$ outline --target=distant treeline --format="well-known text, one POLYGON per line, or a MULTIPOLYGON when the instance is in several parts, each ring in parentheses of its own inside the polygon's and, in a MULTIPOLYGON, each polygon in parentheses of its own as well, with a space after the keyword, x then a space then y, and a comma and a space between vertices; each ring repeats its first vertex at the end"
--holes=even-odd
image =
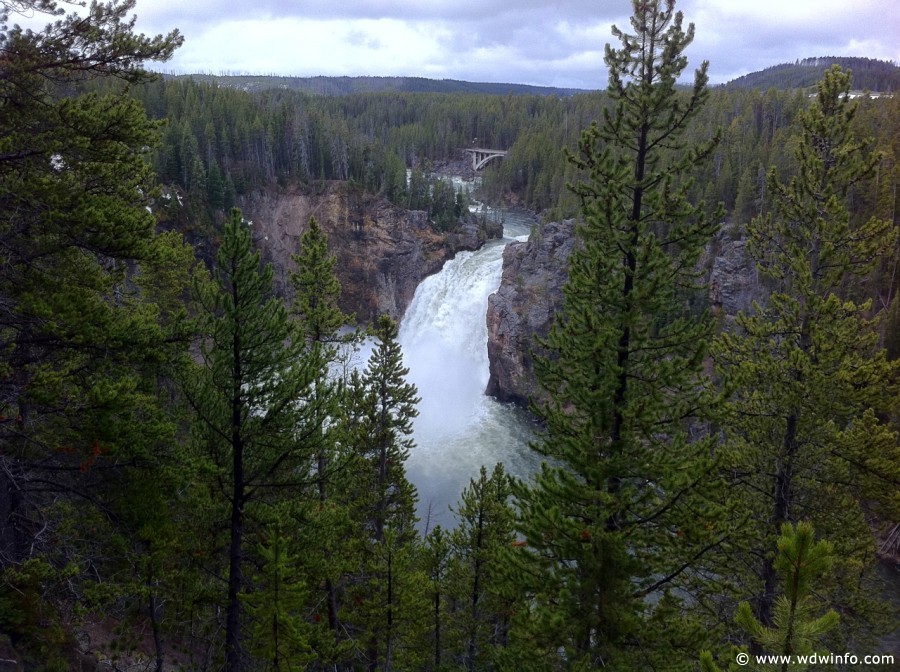
MULTIPOLYGON (((191 80, 256 93, 273 89, 301 92, 321 96, 342 96, 361 93, 431 93, 568 97, 592 92, 593 90, 492 82, 472 82, 460 80, 397 76, 317 76, 312 77, 225 73, 219 74, 199 73, 186 75, 164 74, 164 78, 171 81, 191 80)), ((892 92, 900 89, 900 68, 895 63, 866 57, 823 56, 796 60, 792 63, 779 64, 736 78, 722 86, 730 88, 747 88, 765 90, 769 88, 788 89, 813 87, 830 65, 835 64, 852 71, 851 85, 856 90, 867 90, 875 92, 892 92)))
POLYGON ((567 96, 584 91, 580 89, 538 86, 508 83, 472 82, 450 79, 431 79, 422 77, 388 76, 316 76, 312 77, 236 74, 192 74, 188 75, 165 75, 172 79, 191 79, 195 81, 210 82, 247 91, 260 91, 271 89, 295 90, 317 95, 345 95, 357 93, 472 93, 494 95, 534 95, 567 96))

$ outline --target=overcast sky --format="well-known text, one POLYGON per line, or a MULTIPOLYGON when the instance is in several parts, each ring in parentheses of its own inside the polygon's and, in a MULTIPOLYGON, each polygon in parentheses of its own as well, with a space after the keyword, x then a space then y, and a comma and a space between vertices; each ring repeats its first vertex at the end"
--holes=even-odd
MULTIPOLYGON (((162 69, 179 73, 314 75, 351 75, 410 76, 595 89, 607 86, 602 58, 604 45, 612 40, 610 25, 629 29, 630 0, 137 0, 138 30, 152 35, 178 27, 186 43, 162 69)), ((866 56, 900 63, 900 4, 895 0, 679 0, 675 6, 696 26, 696 39, 687 52, 691 70, 709 59, 711 82, 721 83, 768 66, 812 56, 866 56)))

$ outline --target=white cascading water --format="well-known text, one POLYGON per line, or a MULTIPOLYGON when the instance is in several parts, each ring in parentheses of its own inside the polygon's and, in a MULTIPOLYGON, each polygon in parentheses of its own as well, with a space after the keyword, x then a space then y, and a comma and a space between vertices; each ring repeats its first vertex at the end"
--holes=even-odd
POLYGON ((445 527, 455 524, 448 507, 456 504, 462 490, 484 465, 490 470, 498 462, 502 462, 509 473, 523 476, 533 468, 535 461, 527 446, 532 431, 524 412, 483 395, 488 379, 486 311, 488 296, 498 289, 501 275, 503 247, 513 239, 527 240, 530 222, 509 216, 504 229, 505 239, 490 242, 476 252, 462 252, 446 264, 440 273, 427 278, 420 284, 400 326, 399 339, 403 349, 404 363, 410 370, 408 380, 416 385, 421 399, 414 425, 415 446, 407 463, 407 475, 419 492, 419 514, 423 529, 439 524, 445 527))

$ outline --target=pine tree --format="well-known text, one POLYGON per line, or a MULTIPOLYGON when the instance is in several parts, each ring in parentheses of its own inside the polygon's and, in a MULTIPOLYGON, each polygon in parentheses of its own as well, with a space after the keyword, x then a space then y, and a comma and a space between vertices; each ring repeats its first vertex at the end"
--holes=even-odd
POLYGON ((427 629, 431 645, 427 663, 423 669, 438 671, 444 669, 449 658, 448 648, 452 654, 452 642, 448 642, 447 631, 452 622, 449 607, 450 598, 448 594, 449 578, 454 562, 450 538, 440 525, 436 525, 425 537, 422 553, 422 567, 428 579, 428 597, 431 603, 427 629))
POLYGON ((291 257, 297 268, 289 274, 289 280, 294 292, 292 311, 299 319, 303 328, 305 338, 310 342, 327 343, 340 342, 337 333, 339 329, 353 322, 353 316, 344 313, 336 306, 340 297, 341 287, 335 273, 336 257, 328 252, 327 237, 315 218, 311 217, 306 231, 301 238, 297 254, 291 257))
POLYGON ((306 343, 306 356, 319 371, 314 387, 315 405, 322 417, 317 422, 322 431, 314 440, 316 506, 303 508, 301 514, 302 528, 310 534, 297 534, 295 540, 304 551, 305 568, 312 585, 323 585, 327 618, 322 622, 330 631, 330 636, 317 643, 317 651, 323 663, 341 656, 343 632, 339 619, 341 584, 340 577, 352 570, 353 553, 348 553, 344 540, 349 536, 350 518, 346 498, 341 492, 350 477, 352 458, 339 444, 343 380, 331 369, 337 369, 358 334, 341 335, 339 330, 353 322, 353 316, 344 313, 336 306, 342 290, 335 274, 336 257, 328 252, 326 235, 314 218, 310 218, 307 230, 301 238, 297 254, 291 257, 297 268, 289 273, 289 282, 294 292, 291 310, 301 337, 306 343), (309 552, 316 547, 318 553, 309 552))
MULTIPOLYGON (((775 627, 769 627, 756 620, 747 601, 740 604, 735 620, 750 636, 760 649, 760 655, 791 656, 807 656, 815 651, 825 633, 834 628, 838 621, 838 614, 832 609, 819 616, 814 615, 822 610, 813 596, 813 586, 818 587, 825 577, 834 555, 834 548, 825 541, 813 542, 813 530, 811 525, 802 522, 794 526, 784 523, 777 544, 777 554, 773 564, 781 580, 784 593, 774 602, 772 621, 775 627)), ((774 664, 754 664, 749 667, 732 665, 728 669, 775 670, 782 672, 807 669, 798 659, 774 664)), ((710 654, 705 651, 701 656, 701 666, 704 672, 718 672, 710 654)))
POLYGON ((735 619, 766 652, 784 655, 802 655, 812 653, 822 636, 838 623, 838 614, 832 610, 818 617, 814 616, 816 605, 810 594, 812 580, 821 578, 830 564, 833 548, 825 540, 814 544, 812 525, 799 522, 796 527, 785 524, 782 528, 782 535, 778 542, 778 552, 774 565, 784 587, 784 594, 775 603, 772 616, 773 628, 766 627, 755 618, 748 603, 742 602, 735 619))
POLYGON ((94 6, 86 16, 65 15, 53 1, 3 3, 0 12, 0 241, 5 251, 0 262, 0 352, 0 416, 0 567, 21 562, 35 547, 27 529, 39 530, 43 495, 31 496, 38 482, 37 492, 84 492, 97 488, 73 482, 70 475, 83 473, 78 467, 100 457, 93 452, 124 449, 132 438, 117 433, 129 430, 129 409, 142 414, 153 392, 139 382, 139 369, 165 357, 158 345, 165 339, 149 301, 130 285, 134 264, 154 257, 153 215, 144 210, 154 186, 145 151, 157 142, 157 129, 136 102, 123 95, 65 97, 62 90, 87 73, 138 82, 150 77, 141 62, 167 59, 182 41, 177 32, 152 39, 133 33, 133 23, 126 18, 134 2, 94 6), (43 30, 27 31, 7 24, 13 10, 61 17, 43 30))
POLYGON ((720 372, 734 393, 722 421, 726 433, 728 468, 735 476, 733 493, 752 524, 741 533, 747 567, 753 568, 743 587, 761 623, 772 626, 778 579, 773 555, 767 553, 783 524, 806 519, 838 552, 827 590, 831 604, 842 611, 843 637, 855 637, 877 620, 878 608, 864 596, 871 591, 873 540, 864 518, 863 504, 890 519, 896 519, 898 502, 896 484, 900 478, 900 456, 895 435, 879 419, 896 393, 896 368, 878 346, 877 319, 871 319, 872 302, 857 304, 846 296, 847 283, 866 274, 893 239, 889 222, 874 218, 855 226, 847 208, 848 190, 871 172, 877 160, 865 142, 854 138, 850 127, 857 106, 848 101, 849 75, 835 67, 828 71, 818 86, 814 103, 800 115, 802 138, 795 151, 800 173, 785 185, 772 170, 768 178, 774 212, 754 219, 748 228, 748 247, 760 270, 775 286, 767 304, 738 317, 738 331, 720 336, 713 351, 720 372))
POLYGON ((368 526, 374 542, 381 542, 386 528, 394 528, 406 539, 414 534, 416 492, 405 476, 405 462, 413 445, 412 432, 412 420, 419 414, 415 407, 419 400, 416 387, 404 380, 410 370, 403 366, 397 326, 388 316, 380 316, 373 331, 377 344, 361 377, 362 392, 360 432, 358 445, 366 462, 372 484, 373 507, 368 515, 368 526))
POLYGON ((456 527, 449 532, 438 526, 426 535, 421 555, 422 567, 429 579, 430 614, 425 639, 421 646, 428 651, 426 669, 435 670, 458 669, 475 670, 496 669, 503 656, 501 650, 507 643, 510 621, 517 599, 514 587, 509 587, 503 580, 506 552, 514 542, 514 512, 510 504, 512 483, 502 466, 498 463, 490 473, 483 467, 464 490, 455 509, 456 527))
POLYGON ((581 246, 571 255, 562 311, 545 344, 551 355, 538 363, 539 378, 551 401, 537 410, 548 428, 536 449, 549 458, 528 488, 519 488, 520 530, 527 544, 514 557, 530 606, 514 629, 516 647, 528 642, 546 667, 633 669, 664 663, 671 670, 688 664, 676 650, 698 637, 699 629, 686 627, 678 594, 702 600, 701 568, 724 540, 711 498, 710 442, 691 440, 687 425, 705 413, 708 403, 701 367, 713 326, 707 314, 691 315, 688 299, 700 288, 694 266, 717 226, 704 219, 702 206, 686 202, 684 174, 709 156, 716 140, 689 148, 681 138, 706 98, 706 63, 696 73, 691 91, 677 91, 676 82, 687 62, 682 50, 693 40, 693 25, 684 30, 673 2, 633 2, 632 35, 613 28, 622 48, 606 48, 611 108, 582 134, 578 155, 570 158, 586 177, 572 188, 579 199, 582 220, 575 229, 581 246))
MULTIPOLYGON (((137 587, 158 554, 146 547, 144 529, 166 518, 141 509, 139 482, 163 481, 158 464, 170 459, 175 429, 163 383, 186 346, 183 330, 173 322, 172 287, 161 278, 152 287, 140 281, 167 253, 171 239, 154 235, 155 217, 148 211, 155 185, 147 153, 158 141, 158 127, 133 100, 107 81, 141 82, 151 78, 142 63, 169 58, 181 41, 177 32, 153 38, 135 34, 129 15, 135 2, 99 3, 75 16, 50 0, 0 4, 0 245, 4 249, 0 266, 0 432, 0 603, 18 590, 15 576, 33 576, 36 567, 48 570, 47 578, 25 593, 43 623, 18 642, 28 662, 36 650, 35 665, 53 665, 76 624, 71 614, 57 621, 55 599, 46 589, 60 576, 66 591, 56 591, 88 608, 115 605, 147 605, 137 587), (25 30, 8 24, 15 14, 43 13, 54 21, 42 30, 25 30), (80 94, 83 85, 106 79, 108 94, 80 94)), ((183 255, 172 255, 171 271, 186 271, 183 255)), ((16 637, 24 635, 5 622, 0 628, 16 637)), ((163 548, 171 535, 159 528, 163 548)))
POLYGON ((252 507, 258 503, 276 504, 288 496, 299 497, 309 485, 311 464, 311 439, 319 437, 321 418, 313 392, 319 369, 305 357, 305 342, 298 338, 282 301, 271 297, 272 266, 260 267, 260 253, 253 250, 249 231, 238 210, 233 210, 223 229, 222 243, 218 252, 212 282, 195 282, 195 290, 202 312, 201 367, 184 382, 187 395, 196 414, 197 445, 217 483, 217 495, 226 505, 228 519, 228 568, 225 637, 225 668, 231 672, 245 669, 240 594, 247 588, 244 573, 245 535, 254 518, 252 507))
POLYGON ((377 344, 362 375, 352 375, 348 392, 349 418, 351 424, 351 441, 360 458, 355 488, 360 495, 353 506, 364 531, 363 550, 363 572, 361 588, 355 589, 358 612, 355 616, 364 637, 366 667, 370 670, 390 669, 402 629, 420 624, 426 612, 421 586, 410 573, 415 559, 414 544, 416 540, 415 489, 405 476, 405 463, 412 445, 412 420, 416 417, 418 400, 415 386, 404 381, 409 370, 403 366, 396 324, 388 316, 380 316, 373 331, 377 344))
POLYGON ((456 627, 459 632, 460 649, 458 653, 465 669, 469 671, 487 669, 491 659, 506 642, 509 626, 510 599, 502 594, 501 566, 505 559, 504 553, 514 541, 514 514, 509 502, 511 495, 511 481, 501 464, 496 464, 489 477, 485 467, 481 467, 479 478, 473 478, 461 494, 456 514, 458 524, 452 535, 454 552, 457 560, 454 573, 452 592, 457 601, 456 627))
POLYGON ((297 559, 290 551, 290 543, 281 520, 276 519, 267 529, 265 542, 259 545, 257 551, 261 561, 261 568, 253 579, 253 591, 242 596, 247 613, 253 619, 250 635, 250 653, 266 663, 265 669, 274 672, 289 672, 314 660, 307 638, 307 625, 304 619, 303 607, 307 597, 308 590, 302 578, 298 576, 297 559))

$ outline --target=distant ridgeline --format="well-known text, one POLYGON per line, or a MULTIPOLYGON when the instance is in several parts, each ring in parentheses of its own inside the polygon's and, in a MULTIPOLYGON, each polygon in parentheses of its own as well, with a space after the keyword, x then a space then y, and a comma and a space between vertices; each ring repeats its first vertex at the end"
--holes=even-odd
POLYGON ((791 64, 780 64, 740 77, 725 84, 726 88, 766 89, 771 88, 784 89, 805 88, 814 86, 823 76, 826 69, 833 64, 852 71, 851 86, 853 90, 866 90, 874 92, 894 92, 900 90, 900 67, 891 62, 862 57, 833 57, 827 56, 799 60, 791 64))
POLYGON ((520 95, 569 96, 586 91, 580 89, 547 87, 507 83, 486 83, 444 79, 438 80, 419 77, 400 77, 350 76, 334 77, 323 76, 307 77, 297 77, 266 75, 230 75, 193 74, 189 75, 163 75, 168 79, 180 79, 189 78, 199 82, 214 82, 221 85, 250 92, 274 89, 295 90, 317 95, 330 96, 378 92, 429 93, 454 93, 504 95, 511 94, 520 95))

